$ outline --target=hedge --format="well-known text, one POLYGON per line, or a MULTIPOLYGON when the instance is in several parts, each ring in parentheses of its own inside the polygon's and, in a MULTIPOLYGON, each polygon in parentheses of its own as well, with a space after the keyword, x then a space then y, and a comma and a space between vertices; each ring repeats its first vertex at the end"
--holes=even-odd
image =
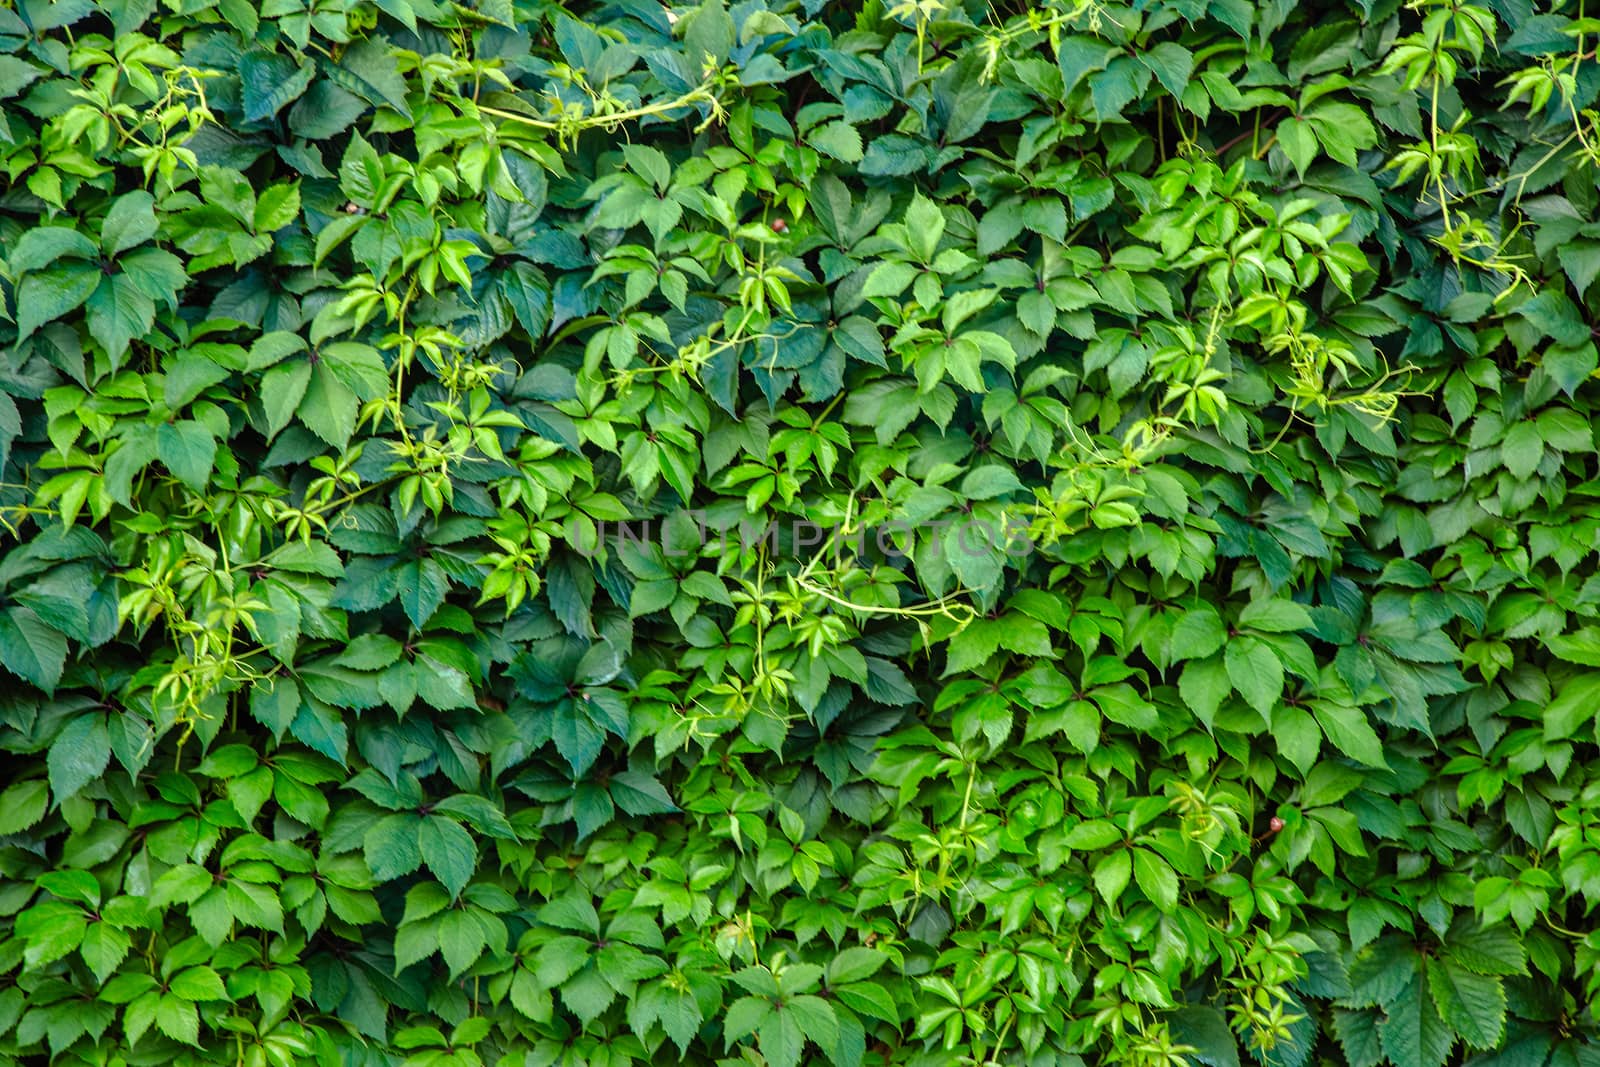
POLYGON ((1600 481, 1595 432, 1600 256, 1600 24, 1579 0, 1037 0, 706 0, 695 8, 638 0, 3 0, 0 31, 0 1065, 434 1067, 657 1064, 1598 1067, 1600 979, 1600 481))

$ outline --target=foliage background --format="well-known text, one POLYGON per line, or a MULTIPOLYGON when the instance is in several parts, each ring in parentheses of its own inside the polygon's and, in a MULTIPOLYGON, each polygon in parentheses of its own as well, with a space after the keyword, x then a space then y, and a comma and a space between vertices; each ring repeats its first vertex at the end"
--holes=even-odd
POLYGON ((1593 281, 1600 272, 1596 23, 1574 2, 1154 0, 1125 4, 706 2, 697 8, 498 0, 7 0, 0 4, 0 663, 0 1063, 365 1065, 946 1063, 1594 1067, 1600 965, 1599 586, 1593 281), (696 523, 850 530, 830 545, 699 543, 696 523), (652 519, 651 538, 591 552, 595 524, 652 519), (1017 538, 959 536, 974 521, 1017 538))

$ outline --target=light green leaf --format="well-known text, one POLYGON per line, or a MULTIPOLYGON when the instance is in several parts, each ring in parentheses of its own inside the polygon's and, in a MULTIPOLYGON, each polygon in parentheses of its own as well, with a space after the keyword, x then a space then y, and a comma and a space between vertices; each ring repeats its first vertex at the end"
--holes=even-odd
POLYGON ((15 834, 32 827, 42 819, 47 809, 49 794, 48 786, 45 780, 38 778, 15 783, 0 793, 0 836, 15 834))

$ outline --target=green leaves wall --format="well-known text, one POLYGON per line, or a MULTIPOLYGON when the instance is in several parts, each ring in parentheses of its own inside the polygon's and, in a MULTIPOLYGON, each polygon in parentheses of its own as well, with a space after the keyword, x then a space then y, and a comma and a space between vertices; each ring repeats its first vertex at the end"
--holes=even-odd
POLYGON ((1600 273, 1600 26, 1582 0, 917 2, 416 0, 6 0, 0 12, 0 1064, 477 1067, 649 1064, 1596 1067, 1600 848, 1596 278, 1600 273))

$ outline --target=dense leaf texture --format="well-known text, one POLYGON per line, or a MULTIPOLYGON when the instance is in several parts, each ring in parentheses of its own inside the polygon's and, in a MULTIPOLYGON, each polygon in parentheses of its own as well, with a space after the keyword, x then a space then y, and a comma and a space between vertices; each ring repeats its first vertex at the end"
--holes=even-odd
POLYGON ((1600 896, 1600 471, 1596 450, 1600 237, 1600 25, 1583 0, 1141 0, 1131 3, 437 0, 14 0, 0 10, 0 1065, 535 1067, 582 1064, 1596 1067, 1600 896))

